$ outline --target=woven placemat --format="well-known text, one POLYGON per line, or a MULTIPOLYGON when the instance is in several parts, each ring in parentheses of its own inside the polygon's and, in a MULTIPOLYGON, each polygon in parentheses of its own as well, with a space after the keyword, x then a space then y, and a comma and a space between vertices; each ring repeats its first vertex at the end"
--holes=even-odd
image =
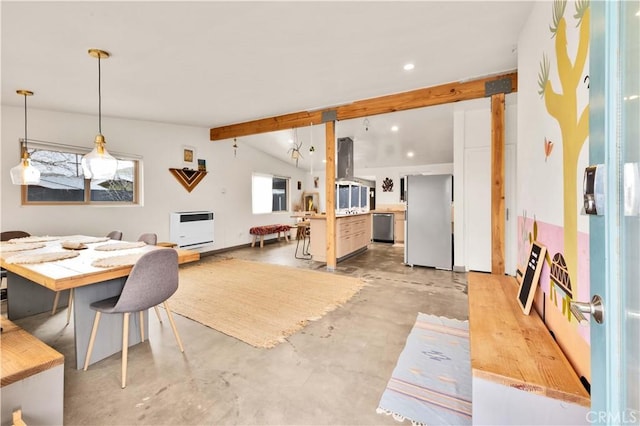
POLYGON ((63 237, 55 236, 28 236, 30 237, 25 237, 10 239, 9 242, 12 243, 25 243, 42 242, 46 242, 58 240, 62 238, 63 237))
POLYGON ((0 246, 0 252, 4 253, 11 252, 31 250, 40 248, 45 247, 45 243, 15 243, 3 242, 0 246))
POLYGON ((121 242, 96 246, 93 250, 100 251, 113 251, 129 249, 143 247, 147 245, 144 241, 137 242, 121 242))
POLYGON ((100 267, 104 268, 130 265, 134 265, 137 261, 144 253, 138 253, 132 254, 97 259, 93 261, 91 265, 95 267, 100 267))
POLYGON ((111 239, 108 237, 98 237, 84 236, 81 235, 77 236, 73 236, 65 237, 65 241, 72 241, 76 243, 87 244, 97 243, 102 242, 108 241, 111 239))
POLYGON ((5 259, 5 262, 13 264, 35 264, 49 262, 71 258, 76 257, 80 254, 75 251, 66 251, 64 252, 33 253, 23 253, 15 255, 5 259))

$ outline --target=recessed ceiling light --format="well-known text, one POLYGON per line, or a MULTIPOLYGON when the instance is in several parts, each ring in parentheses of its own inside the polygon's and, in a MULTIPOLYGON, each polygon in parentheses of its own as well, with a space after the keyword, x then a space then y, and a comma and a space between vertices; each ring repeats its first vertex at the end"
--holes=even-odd
POLYGON ((407 156, 408 158, 412 158, 414 156, 414 152, 413 151, 409 151, 408 153, 407 151, 407 156))
POLYGON ((412 63, 409 63, 405 64, 404 67, 403 67, 405 71, 409 71, 414 69, 415 67, 416 66, 412 63))
POLYGON ((395 125, 391 127, 391 131, 396 132, 400 129, 397 127, 399 126, 395 125))
POLYGON ((640 9, 636 14, 635 16, 639 16, 640 18, 640 9))

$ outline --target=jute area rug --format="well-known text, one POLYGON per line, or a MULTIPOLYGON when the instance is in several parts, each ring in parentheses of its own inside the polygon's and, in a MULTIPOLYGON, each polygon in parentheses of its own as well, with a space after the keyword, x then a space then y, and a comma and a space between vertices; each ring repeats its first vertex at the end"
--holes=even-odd
POLYGON ((366 284, 359 279, 334 274, 236 259, 224 259, 215 262, 186 265, 180 268, 180 281, 178 290, 169 300, 170 307, 174 312, 259 348, 271 348, 284 341, 286 337, 300 330, 310 321, 318 319, 328 312, 345 303, 366 284))

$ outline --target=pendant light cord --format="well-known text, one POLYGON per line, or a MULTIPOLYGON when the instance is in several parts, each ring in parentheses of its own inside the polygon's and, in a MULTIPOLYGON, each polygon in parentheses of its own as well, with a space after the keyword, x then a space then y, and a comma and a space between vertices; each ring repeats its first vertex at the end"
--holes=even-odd
POLYGON ((24 145, 25 151, 27 148, 27 96, 25 93, 24 98, 24 112, 25 120, 24 118, 25 126, 25 132, 24 145))
POLYGON ((99 134, 102 134, 101 129, 101 58, 99 53, 98 58, 98 90, 99 110, 99 134))

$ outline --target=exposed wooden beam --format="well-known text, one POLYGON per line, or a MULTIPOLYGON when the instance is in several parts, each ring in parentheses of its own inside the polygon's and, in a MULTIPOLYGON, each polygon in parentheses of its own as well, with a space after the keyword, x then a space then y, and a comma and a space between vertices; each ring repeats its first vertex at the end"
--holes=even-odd
POLYGON ((312 124, 316 125, 322 123, 322 111, 307 112, 305 111, 267 118, 241 123, 218 127, 210 129, 210 141, 221 140, 250 135, 290 129, 308 126, 312 124))
POLYGON ((504 190, 505 168, 505 93, 498 93, 491 96, 491 156, 492 160, 491 173, 491 226, 492 230, 491 235, 492 254, 491 259, 492 266, 491 268, 492 274, 504 275, 505 271, 505 194, 504 190))
POLYGON ((413 109, 474 99, 485 97, 485 83, 506 78, 511 79, 512 92, 517 90, 517 73, 512 73, 462 82, 457 82, 390 95, 354 102, 350 104, 337 107, 337 120, 344 120, 413 109))
POLYGON ((358 101, 348 104, 325 110, 299 112, 241 123, 218 127, 210 129, 210 140, 214 141, 249 135, 289 129, 322 123, 322 114, 326 111, 335 111, 337 120, 344 120, 431 106, 485 97, 485 83, 507 78, 511 80, 511 88, 513 92, 517 91, 517 72, 505 74, 461 82, 456 82, 358 101))

